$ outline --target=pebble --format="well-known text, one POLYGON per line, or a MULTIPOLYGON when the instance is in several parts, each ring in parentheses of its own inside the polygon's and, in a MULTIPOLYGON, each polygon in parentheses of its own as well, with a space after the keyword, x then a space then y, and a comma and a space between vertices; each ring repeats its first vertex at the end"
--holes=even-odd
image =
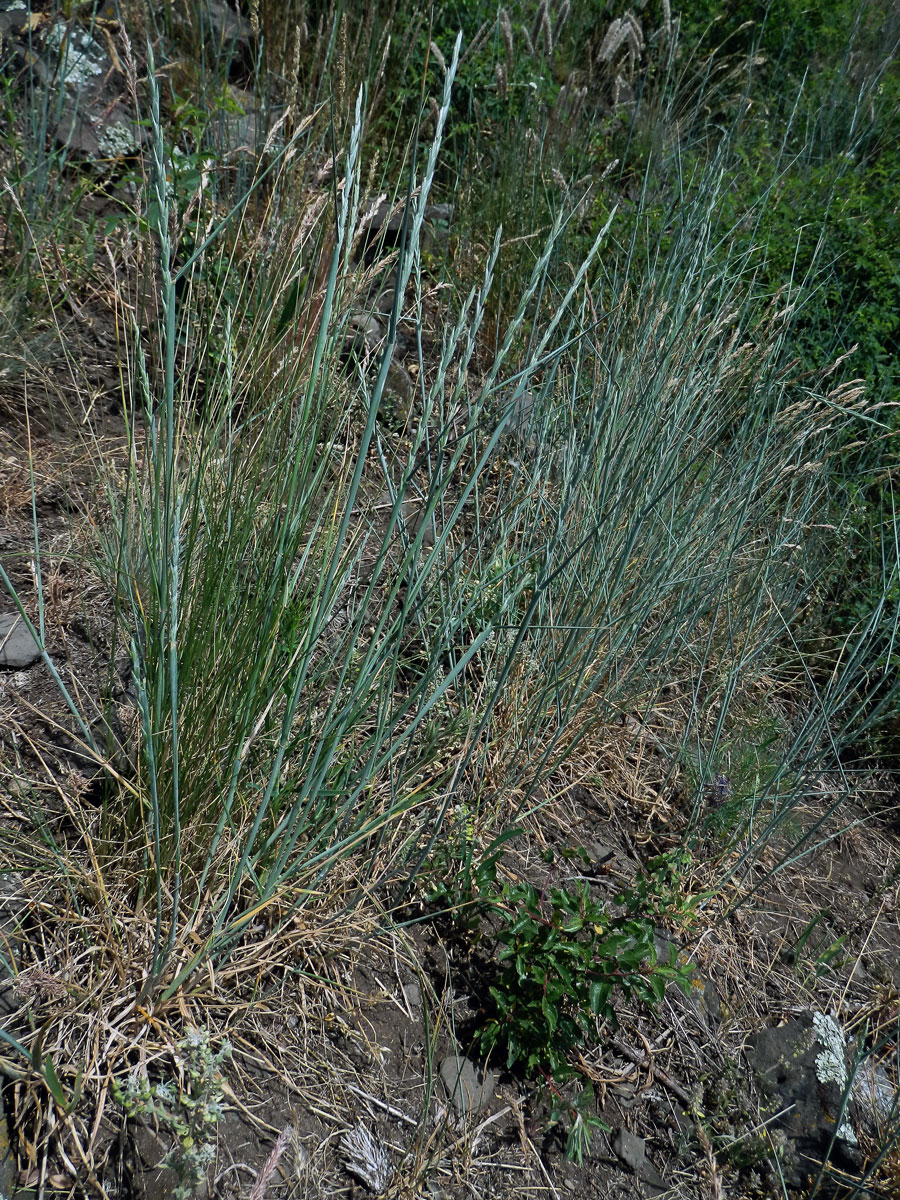
POLYGON ((623 1127, 618 1130, 613 1145, 614 1152, 620 1160, 634 1172, 651 1190, 650 1194, 654 1195, 666 1189, 665 1182, 646 1155, 646 1141, 623 1127))
POLYGON ((420 1008, 422 1003, 420 986, 416 983, 410 983, 403 986, 403 990, 406 1001, 409 1007, 413 1009, 420 1008))
POLYGON ((486 1071, 480 1083, 475 1065, 468 1058, 452 1055, 443 1059, 439 1068, 439 1074, 453 1106, 461 1115, 468 1114, 473 1115, 483 1110, 491 1100, 496 1083, 493 1071, 486 1071))
POLYGON ((41 657, 41 650, 19 614, 10 614, 0 615, 0 666, 15 669, 27 668, 41 657))
POLYGON ((636 1172, 640 1171, 644 1166, 646 1159, 646 1143, 644 1139, 633 1134, 623 1127, 617 1133, 614 1144, 614 1151, 623 1163, 636 1172))

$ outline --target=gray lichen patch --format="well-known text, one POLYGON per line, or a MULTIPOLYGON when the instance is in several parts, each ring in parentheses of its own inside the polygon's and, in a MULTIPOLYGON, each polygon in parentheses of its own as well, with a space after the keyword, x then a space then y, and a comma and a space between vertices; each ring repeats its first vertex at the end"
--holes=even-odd
POLYGON ((100 129, 97 135, 98 146, 101 152, 109 158, 120 158, 134 153, 139 149, 140 143, 134 128, 130 123, 123 121, 114 121, 100 129))
POLYGON ((57 22, 51 29, 47 36, 46 45, 51 52, 59 55, 61 78, 65 84, 81 85, 92 79, 103 75, 110 61, 103 47, 84 30, 78 27, 69 29, 65 22, 57 22))
MULTIPOLYGON (((846 1093, 848 1078, 845 1037, 842 1029, 835 1019, 828 1015, 813 1011, 812 1018, 812 1027, 815 1039, 823 1048, 815 1059, 816 1077, 822 1085, 833 1084, 839 1089, 842 1096, 846 1093)), ((844 1120, 836 1131, 836 1137, 855 1146, 858 1140, 852 1125, 848 1120, 844 1120)))
POLYGON ((816 1042, 825 1047, 816 1059, 816 1071, 819 1081, 823 1083, 834 1082, 843 1090, 846 1086, 848 1076, 845 1058, 845 1041, 842 1029, 832 1017, 818 1012, 812 1012, 812 1026, 816 1042))

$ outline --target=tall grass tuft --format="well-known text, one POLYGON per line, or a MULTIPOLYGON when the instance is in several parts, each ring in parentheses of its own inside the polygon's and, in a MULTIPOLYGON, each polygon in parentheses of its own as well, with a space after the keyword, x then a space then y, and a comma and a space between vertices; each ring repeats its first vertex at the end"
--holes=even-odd
MULTIPOLYGON (((143 330, 132 330, 128 472, 108 489, 114 517, 102 558, 130 668, 134 776, 104 813, 101 861, 127 860, 136 880, 134 902, 155 912, 152 953, 142 990, 169 997, 205 958, 225 955, 261 913, 277 924, 332 890, 345 898, 402 894, 433 850, 449 810, 460 807, 496 827, 539 805, 545 785, 600 725, 651 706, 666 687, 686 698, 681 752, 692 754, 702 781, 714 776, 732 713, 752 702, 790 710, 780 761, 750 797, 736 836, 744 848, 736 873, 782 826, 816 770, 836 763, 873 663, 884 660, 882 612, 858 628, 828 675, 802 654, 801 619, 824 562, 819 524, 830 464, 865 404, 856 388, 796 372, 786 350, 804 285, 761 302, 756 288, 758 248, 727 252, 728 146, 682 179, 664 241, 651 249, 640 234, 651 198, 642 190, 627 221, 613 212, 570 272, 559 267, 565 217, 555 219, 488 356, 483 351, 485 312, 501 259, 500 233, 486 256, 481 281, 444 312, 436 361, 421 349, 414 420, 401 440, 381 420, 399 326, 420 334, 432 314, 420 243, 459 60, 459 39, 446 69, 431 145, 412 154, 393 308, 374 371, 343 361, 348 318, 369 280, 355 253, 362 214, 366 92, 357 93, 345 149, 334 157, 329 191, 310 192, 301 152, 311 144, 317 114, 273 140, 247 193, 223 214, 203 187, 193 199, 200 238, 178 245, 157 85, 150 62, 152 238, 158 251, 160 318, 151 354, 143 330)), ((885 561, 882 609, 897 579, 897 563, 885 561)))

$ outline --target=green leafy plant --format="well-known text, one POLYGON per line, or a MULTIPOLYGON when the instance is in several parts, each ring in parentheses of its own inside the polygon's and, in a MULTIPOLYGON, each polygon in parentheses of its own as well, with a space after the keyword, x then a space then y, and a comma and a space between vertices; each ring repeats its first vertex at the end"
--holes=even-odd
POLYGON ((674 948, 669 962, 659 961, 653 921, 641 910, 645 896, 631 893, 624 913, 614 913, 591 896, 587 881, 560 887, 547 885, 540 892, 529 883, 504 885, 493 909, 501 923, 496 935, 500 946, 498 975, 489 989, 494 1009, 479 1031, 478 1045, 485 1054, 500 1048, 508 1067, 519 1066, 527 1075, 543 1077, 552 1097, 550 1124, 567 1127, 567 1155, 580 1162, 600 1121, 589 1113, 591 1092, 583 1086, 570 1095, 560 1088, 577 1073, 571 1062, 572 1052, 582 1046, 598 1020, 616 1027, 615 990, 652 1005, 662 1000, 668 982, 676 981, 687 991, 690 986, 690 967, 676 961, 674 948))
POLYGON ((574 1087, 569 1094, 565 1094, 555 1086, 551 1086, 552 1101, 549 1122, 550 1129, 558 1125, 566 1132, 566 1157, 580 1166, 585 1154, 589 1151, 592 1135, 600 1131, 609 1132, 609 1127, 589 1109, 594 1101, 594 1092, 591 1084, 574 1087))
POLYGON ((692 893, 687 886, 685 877, 692 863, 692 856, 688 850, 682 847, 661 854, 648 861, 632 886, 624 891, 617 899, 632 917, 670 923, 683 927, 691 922, 699 904, 713 893, 692 893))
POLYGON ((448 821, 448 835, 444 845, 437 848, 425 873, 425 901, 448 914, 456 932, 465 932, 472 938, 480 936, 482 919, 493 909, 497 887, 497 874, 505 843, 521 831, 516 828, 506 830, 481 855, 477 854, 473 825, 467 813, 459 813, 456 825, 448 821))
POLYGON ((624 995, 655 1004, 662 999, 667 983, 673 980, 689 987, 687 967, 658 961, 652 922, 628 913, 616 915, 591 897, 587 882, 538 890, 529 883, 504 886, 496 909, 504 923, 498 931, 500 972, 496 983, 489 988, 496 1009, 479 1034, 482 1051, 504 1048, 508 1067, 520 1064, 527 1074, 547 1072, 560 1081, 572 1076, 569 1053, 583 1043, 596 1018, 616 1026, 613 991, 617 986, 624 995))
POLYGON ((182 1056, 180 1080, 151 1083, 145 1072, 133 1071, 124 1084, 114 1080, 112 1093, 129 1118, 156 1122, 160 1129, 172 1136, 174 1144, 162 1163, 175 1171, 179 1181, 172 1194, 175 1200, 189 1200, 200 1193, 205 1181, 207 1168, 214 1159, 216 1126, 221 1117, 224 1092, 223 1064, 231 1054, 230 1044, 225 1040, 218 1051, 213 1050, 208 1031, 191 1031, 177 1046, 182 1056))
POLYGON ((807 983, 811 978, 819 979, 844 965, 842 955, 847 934, 831 940, 827 924, 830 914, 828 909, 820 909, 805 926, 795 944, 785 951, 785 959, 794 965, 794 972, 807 983), (824 926, 814 940, 813 935, 820 925, 824 926))

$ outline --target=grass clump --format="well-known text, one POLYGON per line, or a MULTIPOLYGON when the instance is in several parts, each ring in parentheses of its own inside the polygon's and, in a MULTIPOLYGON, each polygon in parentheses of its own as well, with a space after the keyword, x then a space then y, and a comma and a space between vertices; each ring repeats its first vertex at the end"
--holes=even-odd
MULTIPOLYGON (((637 239, 597 259, 617 219, 612 214, 565 284, 554 273, 565 221, 555 221, 493 355, 468 384, 500 250, 498 238, 419 390, 416 427, 400 446, 379 421, 397 332, 407 306, 422 321, 425 278, 419 240, 453 96, 456 57, 448 65, 433 139, 420 175, 410 167, 412 205, 398 260, 394 307, 374 376, 346 374, 339 362, 343 331, 362 269, 353 255, 362 203, 363 96, 359 96, 327 235, 325 206, 292 207, 293 156, 308 134, 302 126, 266 169, 265 204, 288 269, 212 297, 201 282, 234 261, 251 195, 222 220, 202 184, 191 203, 208 236, 177 246, 167 184, 167 154, 151 59, 149 81, 154 146, 147 198, 161 252, 158 368, 135 335, 129 464, 124 484, 109 494, 114 520, 102 568, 116 598, 117 628, 129 656, 139 767, 124 804, 106 809, 105 845, 141 846, 138 892, 156 907, 155 954, 147 985, 170 996, 205 955, 227 952, 251 911, 277 903, 283 915, 321 888, 336 865, 364 851, 363 878, 397 884, 431 853, 455 788, 470 788, 473 811, 490 812, 505 791, 528 799, 597 724, 653 694, 654 681, 680 677, 695 695, 689 722, 702 726, 708 701, 761 685, 785 628, 794 626, 816 567, 802 536, 828 489, 827 465, 855 411, 856 392, 840 384, 795 381, 786 356, 791 296, 759 308, 746 252, 724 253, 718 241, 730 185, 728 145, 686 184, 678 221, 647 271, 637 239), (321 271, 305 271, 305 300, 284 304, 297 287, 297 253, 330 243, 321 271), (176 944, 188 930, 202 945, 174 977, 165 975, 176 944), (390 497, 382 524, 370 523, 364 504, 375 489, 390 497)), ((814 753, 823 728, 850 699, 857 676, 851 664, 807 717, 769 790, 814 753)))
MULTIPOLYGON (((682 962, 658 960, 655 924, 689 925, 701 901, 683 885, 699 846, 714 859, 714 886, 740 888, 767 847, 778 844, 773 870, 793 866, 819 835, 798 813, 824 771, 835 777, 833 813, 852 790, 842 755, 896 710, 897 555, 893 518, 879 525, 880 570, 852 600, 850 618, 829 622, 822 606, 876 496, 889 494, 892 468, 863 484, 852 475, 892 428, 876 397, 843 369, 844 343, 826 330, 825 283, 841 292, 847 335, 885 271, 886 199, 868 169, 839 165, 837 146, 877 153, 858 129, 865 104, 847 101, 850 133, 803 128, 804 93, 778 139, 746 116, 753 65, 685 64, 670 13, 651 41, 633 17, 616 27, 552 6, 461 12, 472 41, 448 43, 448 25, 403 24, 403 63, 384 50, 391 13, 358 27, 335 8, 292 44, 277 11, 260 4, 261 62, 281 62, 281 108, 240 170, 214 148, 220 134, 146 56, 146 91, 132 62, 128 83, 150 129, 132 228, 145 278, 117 296, 123 438, 114 466, 98 452, 104 508, 92 527, 91 566, 109 598, 110 700, 88 702, 50 655, 43 596, 2 574, 56 681, 99 789, 67 808, 67 825, 41 824, 32 852, 44 870, 40 904, 65 908, 59 958, 83 921, 99 944, 94 973, 43 1032, 35 1061, 53 1098, 66 1018, 93 1044, 92 988, 100 1010, 128 992, 130 1033, 201 1003, 203 973, 265 991, 311 929, 387 913, 421 889, 458 914, 457 936, 500 949, 478 1046, 550 1087, 579 1159, 594 1123, 589 1089, 572 1089, 577 1054, 611 1030, 627 1000, 658 1004, 668 983, 690 981, 682 962), (659 739, 655 810, 671 813, 681 845, 653 845, 638 879, 605 901, 584 881, 502 881, 504 847, 540 824, 573 775, 603 780, 612 731, 642 739, 663 706, 678 710, 668 740, 659 739), (439 255, 424 244, 430 202, 491 160, 506 172, 499 202, 512 224, 496 230, 488 197, 471 188, 439 255), (857 255, 873 267, 840 273, 831 245, 877 191, 882 217, 857 255), (386 146, 384 80, 412 72, 420 90, 399 95, 413 133, 386 146), (813 248, 793 237, 790 199, 809 185, 813 248), (375 212, 399 195, 396 245, 369 235, 375 212), (579 190, 566 175, 583 148, 597 185, 579 190), (391 391, 400 359, 409 392, 399 405, 391 391), (382 288, 392 299, 375 320, 371 297, 382 288), (845 512, 837 501, 857 485, 860 504, 845 512), (594 74, 571 59, 583 39, 594 74), (363 350, 358 331, 371 316, 376 330, 363 350), (545 143, 557 167, 542 178, 545 143), (767 148, 758 171, 747 146, 767 148), (503 137, 479 142, 485 124, 503 137)), ((112 1068, 126 1114, 155 1119, 177 1135, 181 1188, 196 1187, 219 1111, 222 1060, 203 1039, 181 1044, 189 1083, 176 1093, 127 1076, 125 1055, 112 1068)), ((889 388, 892 331, 887 317, 865 349, 889 388)), ((225 117, 233 100, 224 58, 208 75, 225 117)), ((34 580, 42 573, 37 507, 33 505, 34 580)), ((610 785, 604 800, 621 812, 634 798, 610 785)), ((27 1059, 29 1032, 15 1029, 5 1041, 27 1059)))

